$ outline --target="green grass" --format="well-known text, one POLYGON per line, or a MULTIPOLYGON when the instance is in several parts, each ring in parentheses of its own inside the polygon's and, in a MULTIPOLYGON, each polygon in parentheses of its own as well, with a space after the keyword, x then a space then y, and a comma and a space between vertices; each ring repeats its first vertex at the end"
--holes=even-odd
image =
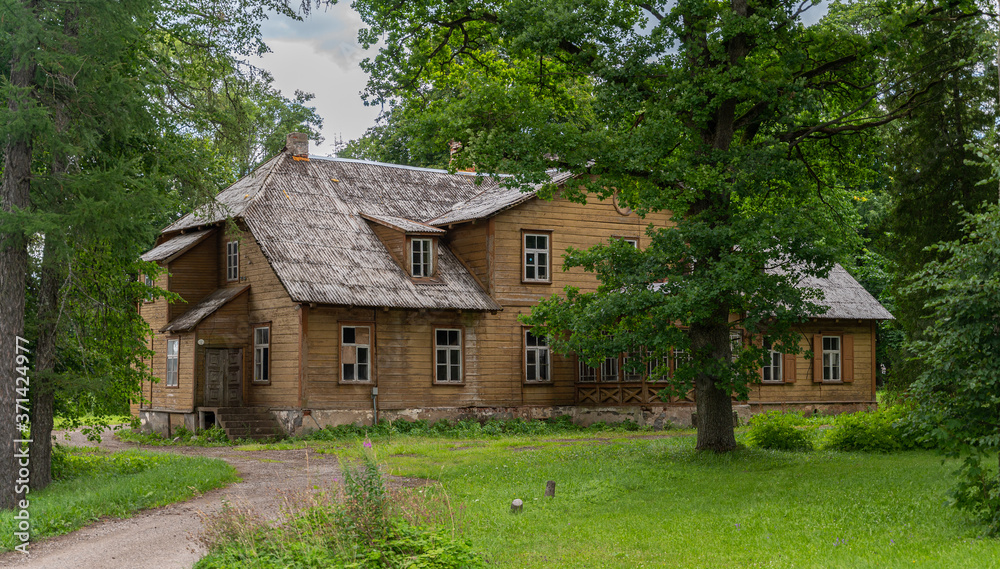
MULTIPOLYGON (((186 499, 209 490, 221 487, 238 480, 235 469, 219 459, 189 457, 140 451, 126 451, 112 454, 83 449, 67 449, 71 457, 76 457, 91 466, 102 460, 94 455, 103 455, 107 460, 100 466, 79 469, 83 473, 73 478, 54 482, 45 489, 28 493, 32 540, 66 533, 87 525, 105 516, 124 518, 139 510, 157 507, 186 499)), ((13 535, 16 526, 13 511, 2 511, 0 515, 0 550, 7 551, 19 542, 13 535)))
MULTIPOLYGON (((523 568, 584 567, 790 567, 803 568, 908 567, 985 568, 1000 567, 1000 541, 976 538, 983 528, 945 503, 953 467, 931 452, 919 451, 882 455, 820 451, 808 453, 744 449, 727 455, 697 453, 690 437, 642 439, 622 434, 605 436, 597 441, 552 441, 545 437, 518 437, 495 440, 448 440, 408 437, 374 440, 375 449, 393 474, 440 480, 475 546, 497 567, 523 568), (515 497, 526 501, 522 515, 511 515, 508 506, 515 497), (556 499, 542 497, 547 479, 557 481, 556 499)), ((360 445, 356 442, 311 448, 352 458, 360 445)))
POLYGON ((80 425, 105 424, 110 425, 123 425, 130 424, 134 418, 130 415, 118 415, 102 416, 86 415, 75 419, 57 416, 53 420, 54 423, 53 430, 62 430, 74 428, 80 425))

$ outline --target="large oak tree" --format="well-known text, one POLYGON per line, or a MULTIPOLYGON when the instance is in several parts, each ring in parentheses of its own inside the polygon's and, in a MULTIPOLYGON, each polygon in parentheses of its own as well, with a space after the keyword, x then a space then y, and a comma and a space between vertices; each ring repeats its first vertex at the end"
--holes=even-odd
POLYGON ((641 214, 656 210, 673 211, 676 228, 650 232, 652 245, 640 252, 616 244, 568 253, 566 263, 595 271, 602 283, 598 292, 549 299, 526 320, 548 334, 555 348, 576 352, 592 363, 617 352, 642 352, 655 376, 670 348, 685 349, 690 355, 663 393, 682 393, 694 386, 699 417, 698 449, 733 450, 732 397, 744 398, 764 353, 757 344, 733 345, 730 332, 739 327, 794 352, 797 343, 790 326, 816 311, 815 296, 794 286, 802 274, 823 275, 842 246, 854 239, 852 209, 847 205, 853 179, 866 174, 859 156, 871 149, 868 133, 932 102, 933 86, 947 70, 972 64, 952 56, 944 42, 918 54, 907 52, 905 39, 931 26, 962 35, 981 12, 970 2, 907 2, 883 0, 846 5, 829 3, 829 16, 807 27, 802 16, 817 9, 818 1, 756 0, 687 0, 646 2, 629 0, 357 0, 355 4, 369 28, 361 33, 364 41, 383 44, 377 56, 363 64, 372 76, 365 94, 369 102, 388 105, 409 156, 432 155, 452 139, 463 145, 452 166, 513 174, 508 184, 544 183, 549 168, 573 172, 579 185, 562 191, 570 199, 612 196, 641 214), (885 64, 895 60, 916 64, 921 72, 885 64))

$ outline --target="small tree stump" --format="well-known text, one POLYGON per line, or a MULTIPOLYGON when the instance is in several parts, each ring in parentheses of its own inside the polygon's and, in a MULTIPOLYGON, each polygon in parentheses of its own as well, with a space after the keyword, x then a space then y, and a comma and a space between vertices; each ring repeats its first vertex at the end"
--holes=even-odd
POLYGON ((546 485, 545 494, 543 494, 547 497, 555 497, 555 488, 556 484, 555 481, 547 481, 546 485))
POLYGON ((523 504, 522 500, 518 499, 514 499, 511 504, 511 513, 520 513, 522 510, 523 504))

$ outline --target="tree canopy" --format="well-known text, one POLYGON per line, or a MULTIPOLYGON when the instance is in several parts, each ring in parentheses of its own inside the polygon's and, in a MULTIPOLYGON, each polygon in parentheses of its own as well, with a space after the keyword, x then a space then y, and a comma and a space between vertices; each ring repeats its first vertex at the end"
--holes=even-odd
POLYGON ((401 3, 389 0, 358 0, 355 4, 369 28, 361 36, 368 44, 383 43, 378 55, 362 64, 373 75, 365 93, 369 102, 387 104, 409 156, 425 155, 453 140, 463 145, 451 167, 512 174, 507 184, 545 183, 552 167, 578 175, 562 192, 569 199, 615 198, 638 213, 670 210, 676 227, 649 231, 652 243, 644 252, 613 244, 567 253, 566 264, 596 271, 602 286, 593 295, 572 291, 542 303, 525 321, 547 335, 555 348, 578 353, 591 362, 624 351, 643 352, 644 365, 658 365, 671 347, 686 350, 692 358, 671 381, 673 393, 695 388, 699 419, 698 448, 725 451, 734 448, 731 394, 743 397, 764 352, 758 345, 730 343, 734 328, 761 335, 788 351, 798 351, 791 325, 817 312, 816 296, 795 286, 801 275, 824 275, 840 251, 858 244, 851 187, 870 175, 870 163, 860 159, 875 145, 871 132, 935 101, 935 87, 949 71, 973 65, 950 51, 947 42, 927 43, 922 53, 911 53, 909 39, 931 28, 956 36, 973 32, 981 12, 973 3, 872 1, 853 4, 832 3, 821 22, 807 26, 801 18, 819 2, 682 0, 675 2, 532 0, 425 0, 401 3))

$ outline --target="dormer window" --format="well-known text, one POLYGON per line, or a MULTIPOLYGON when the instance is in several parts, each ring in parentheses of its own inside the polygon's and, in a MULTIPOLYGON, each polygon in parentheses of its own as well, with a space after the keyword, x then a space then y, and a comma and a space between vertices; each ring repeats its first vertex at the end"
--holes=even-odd
POLYGON ((422 277, 430 277, 433 273, 433 240, 429 238, 410 238, 411 248, 410 260, 411 276, 415 278, 422 277))
POLYGON ((227 281, 235 281, 239 280, 239 245, 238 241, 229 241, 227 244, 227 281))

